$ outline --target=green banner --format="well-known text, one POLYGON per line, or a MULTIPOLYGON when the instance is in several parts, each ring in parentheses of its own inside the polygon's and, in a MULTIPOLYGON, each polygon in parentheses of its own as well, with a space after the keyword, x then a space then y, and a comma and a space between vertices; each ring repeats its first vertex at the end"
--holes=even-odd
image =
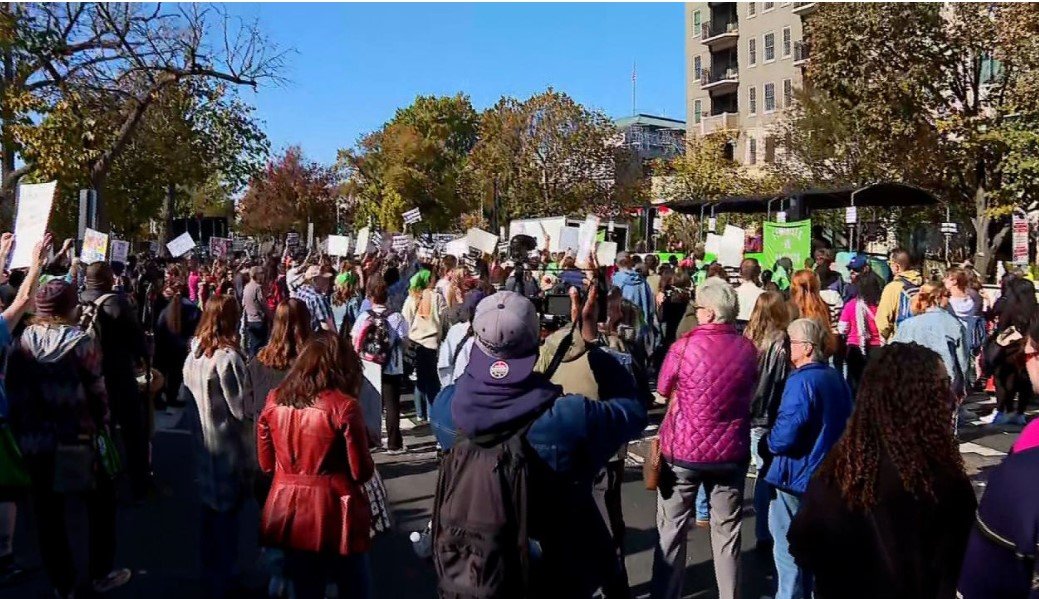
POLYGON ((764 269, 771 269, 777 260, 782 257, 789 257, 795 270, 802 269, 805 261, 811 255, 811 219, 786 223, 764 222, 762 262, 760 266, 764 269))

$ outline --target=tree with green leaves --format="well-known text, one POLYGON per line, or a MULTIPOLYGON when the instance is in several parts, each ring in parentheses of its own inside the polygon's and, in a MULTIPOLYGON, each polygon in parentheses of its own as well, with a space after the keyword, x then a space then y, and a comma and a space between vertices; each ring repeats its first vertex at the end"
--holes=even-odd
POLYGON ((550 89, 522 101, 512 98, 503 98, 493 107, 484 112, 481 118, 479 139, 470 157, 465 179, 466 192, 472 206, 482 206, 492 214, 497 200, 498 213, 497 223, 502 224, 513 218, 547 216, 586 212, 617 206, 614 191, 615 149, 610 142, 616 131, 611 121, 603 114, 580 105, 566 94, 550 89))
POLYGON ((948 204, 954 214, 968 215, 975 231, 978 270, 989 272, 993 254, 1010 229, 1003 224, 990 236, 990 225, 1014 207, 1036 200, 1039 182, 1031 176, 1039 111, 1039 7, 1033 4, 985 3, 894 3, 860 4, 823 4, 805 23, 805 34, 812 46, 806 89, 777 137, 785 150, 778 170, 790 180, 804 184, 842 186, 894 179, 932 189, 948 204))
POLYGON ((479 119, 467 96, 459 94, 451 97, 420 96, 409 106, 398 110, 392 119, 379 130, 362 138, 356 150, 340 150, 339 163, 350 175, 346 191, 358 201, 358 214, 363 221, 372 216, 384 230, 403 230, 402 213, 418 207, 423 215, 421 227, 433 230, 445 230, 456 227, 460 215, 466 211, 466 205, 459 192, 459 179, 471 149, 476 141, 479 119))

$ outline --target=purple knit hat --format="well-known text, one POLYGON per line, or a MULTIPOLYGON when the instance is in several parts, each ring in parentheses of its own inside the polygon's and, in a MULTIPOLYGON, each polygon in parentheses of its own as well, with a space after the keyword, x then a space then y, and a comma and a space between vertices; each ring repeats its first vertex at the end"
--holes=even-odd
POLYGON ((34 315, 44 317, 59 317, 69 315, 77 304, 77 296, 73 286, 61 279, 53 279, 38 289, 35 298, 36 305, 34 315))

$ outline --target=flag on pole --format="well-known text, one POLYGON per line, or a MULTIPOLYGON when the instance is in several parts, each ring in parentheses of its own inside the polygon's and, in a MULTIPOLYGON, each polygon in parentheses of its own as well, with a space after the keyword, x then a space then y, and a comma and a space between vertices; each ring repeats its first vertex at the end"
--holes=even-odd
POLYGON ((403 220, 405 225, 410 225, 414 223, 422 220, 421 214, 419 208, 414 209, 410 210, 403 213, 403 220))

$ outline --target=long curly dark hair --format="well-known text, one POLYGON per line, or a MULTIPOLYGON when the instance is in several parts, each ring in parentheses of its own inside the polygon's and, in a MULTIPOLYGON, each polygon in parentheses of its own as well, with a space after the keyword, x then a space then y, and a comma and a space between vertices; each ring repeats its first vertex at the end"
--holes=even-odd
POLYGON ((959 471, 965 478, 964 466, 952 428, 952 393, 949 378, 937 353, 916 343, 896 343, 876 349, 865 369, 854 409, 844 434, 820 468, 818 475, 836 485, 845 501, 853 509, 871 510, 877 502, 876 491, 881 460, 886 459, 893 464, 906 490, 915 497, 936 500, 932 482, 936 472, 959 471))

